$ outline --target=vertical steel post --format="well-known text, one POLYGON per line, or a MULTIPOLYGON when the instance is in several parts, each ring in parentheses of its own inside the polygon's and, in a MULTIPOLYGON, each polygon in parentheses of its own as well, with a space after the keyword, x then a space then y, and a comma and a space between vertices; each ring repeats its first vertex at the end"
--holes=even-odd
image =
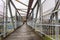
MULTIPOLYGON (((55 40, 59 40, 59 26, 55 26, 55 40)), ((55 25, 58 25, 58 12, 55 13, 55 17, 56 21, 55 19, 55 25)), ((56 4, 58 0, 55 0, 55 2, 56 4)))
MULTIPOLYGON (((38 14, 39 8, 39 2, 37 5, 37 9, 35 19, 34 23, 36 24, 38 14)), ((37 25, 35 25, 35 31, 37 29, 37 25)))
POLYGON ((37 19, 39 8, 39 2, 37 5, 37 10, 35 20, 36 23, 37 19))
POLYGON ((12 13, 11 6, 10 5, 10 1, 8 4, 10 13, 11 17, 12 25, 13 23, 13 27, 15 30, 14 23, 12 13))
POLYGON ((34 17, 34 10, 32 10, 32 15, 33 23, 33 27, 35 30, 35 23, 34 20, 35 22, 34 17))
MULTIPOLYGON (((39 15, 40 19, 40 24, 42 24, 42 18, 43 18, 42 15, 43 14, 42 11, 42 7, 41 0, 38 0, 39 5, 39 9, 40 17, 39 15)), ((42 32, 42 25, 40 27, 40 32, 42 32)))
MULTIPOLYGON (((55 26, 55 40, 59 40, 59 26, 55 26)), ((56 22, 55 20, 55 25, 58 25, 58 13, 55 14, 56 22)))
MULTIPOLYGON (((59 26, 55 26, 55 37, 56 39, 54 40, 59 40, 59 26)), ((56 24, 54 25, 58 25, 58 12, 55 17, 56 17, 56 24)))
POLYGON ((18 23, 19 21, 18 26, 20 26, 20 13, 18 17, 18 23))
POLYGON ((17 10, 15 9, 16 10, 15 13, 15 30, 17 27, 17 18, 16 20, 17 16, 17 10))
POLYGON ((16 14, 17 24, 17 28, 18 26, 18 14, 16 14))
POLYGON ((34 12, 32 12, 32 20, 34 16, 34 12))
POLYGON ((20 26, 20 13, 18 16, 18 22, 19 22, 18 26, 20 26))
POLYGON ((20 22, 19 22, 21 26, 21 24, 22 18, 20 14, 19 15, 20 22))
POLYGON ((4 15, 4 31, 3 36, 4 38, 7 34, 6 35, 7 31, 7 11, 8 1, 10 0, 6 0, 6 5, 4 6, 6 6, 4 10, 5 10, 4 15))
POLYGON ((32 17, 34 21, 34 10, 32 10, 32 17))
POLYGON ((4 19, 5 7, 5 2, 2 0, 1 0, 3 3, 3 19, 2 23, 3 21, 2 33, 3 35, 4 33, 4 19))

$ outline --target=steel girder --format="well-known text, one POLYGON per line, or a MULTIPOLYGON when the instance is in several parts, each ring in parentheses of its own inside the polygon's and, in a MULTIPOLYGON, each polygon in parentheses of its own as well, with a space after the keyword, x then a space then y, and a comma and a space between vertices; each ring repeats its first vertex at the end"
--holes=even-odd
POLYGON ((27 13, 26 19, 28 19, 28 16, 32 5, 34 0, 29 0, 28 8, 27 13))
MULTIPOLYGON (((56 10, 58 10, 60 4, 60 0, 58 0, 53 11, 52 12, 56 10)), ((52 13, 50 17, 50 20, 48 21, 52 22, 52 20, 54 17, 54 16, 58 15, 58 12, 54 12, 56 13, 52 13)))
POLYGON ((12 22, 13 26, 14 30, 15 28, 14 27, 14 23, 13 19, 12 12, 10 4, 10 1, 9 4, 8 3, 10 13, 12 22))
POLYGON ((15 0, 18 2, 27 7, 29 6, 25 4, 20 1, 15 0))
POLYGON ((32 7, 32 11, 28 14, 28 19, 32 13, 33 15, 33 12, 35 8, 38 3, 38 2, 37 0, 33 8, 32 7))
MULTIPOLYGON (((18 10, 14 4, 12 0, 11 1, 11 2, 15 9, 18 11, 18 10)), ((26 13, 26 11, 20 10, 21 11, 26 13)))
POLYGON ((35 21, 36 23, 38 13, 39 9, 39 4, 38 2, 37 8, 36 17, 35 16, 35 21))

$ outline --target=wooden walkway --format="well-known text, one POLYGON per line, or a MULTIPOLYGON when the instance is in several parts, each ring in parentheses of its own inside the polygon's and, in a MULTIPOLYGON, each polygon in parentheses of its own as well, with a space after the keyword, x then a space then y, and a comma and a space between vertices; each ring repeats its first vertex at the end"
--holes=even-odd
POLYGON ((3 40, 42 40, 39 36, 35 34, 33 30, 28 26, 25 24, 20 28, 18 29, 13 33, 5 39, 3 40))

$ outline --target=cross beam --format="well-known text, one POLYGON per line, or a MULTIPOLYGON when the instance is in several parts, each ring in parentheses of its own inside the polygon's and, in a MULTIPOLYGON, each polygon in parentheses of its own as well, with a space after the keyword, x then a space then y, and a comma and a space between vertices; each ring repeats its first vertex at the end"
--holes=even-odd
POLYGON ((27 7, 29 6, 20 1, 16 0, 18 2, 22 4, 27 7))
MULTIPOLYGON (((27 7, 29 6, 20 1, 16 0, 18 2, 27 7)), ((31 7, 31 9, 32 9, 32 8, 31 7)))
POLYGON ((26 19, 28 19, 28 15, 30 11, 31 7, 33 3, 33 0, 29 0, 28 8, 27 13, 26 19))
MULTIPOLYGON (((11 1, 11 2, 15 9, 18 11, 16 7, 12 1, 12 0, 11 1)), ((26 12, 22 10, 21 10, 19 11, 26 12)))
MULTIPOLYGON (((60 4, 60 0, 58 0, 53 11, 54 11, 58 9, 60 4)), ((54 17, 58 12, 54 12, 56 13, 52 13, 50 17, 51 20, 51 22, 54 17)))
POLYGON ((37 1, 32 9, 32 12, 31 10, 29 17, 33 11, 38 3, 38 1, 37 1))

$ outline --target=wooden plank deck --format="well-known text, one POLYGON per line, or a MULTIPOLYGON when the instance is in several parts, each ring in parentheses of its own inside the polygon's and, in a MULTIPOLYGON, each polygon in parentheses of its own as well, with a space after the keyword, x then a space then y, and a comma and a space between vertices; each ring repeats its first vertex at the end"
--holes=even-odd
POLYGON ((34 32, 30 27, 25 24, 20 28, 18 29, 13 33, 5 39, 3 40, 42 40, 38 35, 34 33, 34 32))

